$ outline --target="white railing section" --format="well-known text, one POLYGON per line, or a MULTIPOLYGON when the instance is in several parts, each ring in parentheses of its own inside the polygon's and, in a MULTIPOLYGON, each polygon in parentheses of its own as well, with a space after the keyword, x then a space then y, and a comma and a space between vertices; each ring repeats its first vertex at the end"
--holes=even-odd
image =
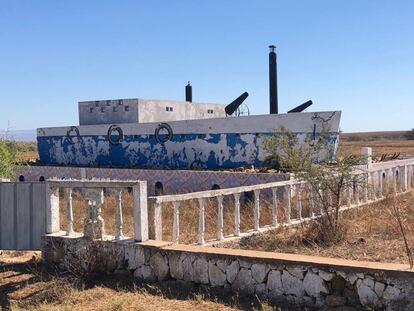
MULTIPOLYGON (((224 240, 224 225, 223 214, 225 209, 231 207, 223 205, 224 197, 230 197, 234 204, 234 233, 227 237, 236 237, 261 231, 262 229, 275 228, 279 226, 294 225, 320 217, 323 211, 315 211, 314 200, 317 195, 310 190, 311 186, 300 180, 291 180, 247 186, 174 195, 168 195, 149 197, 154 203, 154 222, 155 240, 163 240, 162 210, 166 203, 172 203, 174 208, 173 231, 173 237, 172 241, 178 243, 180 239, 180 209, 184 201, 197 200, 199 212, 198 244, 205 245, 205 201, 210 199, 217 200, 217 231, 215 240, 220 241, 224 240), (254 192, 254 226, 243 234, 240 230, 241 221, 240 210, 241 195, 247 192, 254 192), (272 210, 272 219, 270 224, 260 226, 261 194, 263 190, 271 190, 272 210), (308 203, 307 215, 303 215, 303 193, 307 193, 306 199, 308 203), (281 207, 285 210, 284 223, 277 218, 281 207), (295 219, 292 218, 292 198, 295 198, 295 219), (281 194, 283 200, 278 199, 281 194)), ((388 195, 394 193, 402 193, 413 188, 414 158, 389 162, 370 164, 356 167, 355 175, 358 180, 353 187, 349 187, 344 193, 345 197, 341 205, 341 211, 382 200, 388 195)), ((328 199, 332 207, 332 197, 329 195, 328 199)))
POLYGON ((84 226, 83 234, 85 238, 94 239, 110 239, 111 237, 105 234, 105 222, 102 216, 102 205, 105 199, 105 193, 115 195, 115 206, 113 207, 115 211, 115 233, 114 240, 120 240, 125 238, 123 232, 122 196, 122 192, 127 189, 132 189, 133 201, 134 237, 135 241, 144 241, 148 240, 148 223, 147 200, 147 186, 145 181, 119 181, 97 180, 52 180, 46 181, 47 201, 47 233, 61 232, 61 228, 59 218, 59 195, 60 191, 65 191, 66 195, 66 228, 62 231, 66 231, 66 236, 78 236, 82 234, 74 231, 73 196, 74 189, 80 190, 84 200, 87 200, 87 208, 84 226))
MULTIPOLYGON (((84 226, 83 235, 88 238, 99 239, 106 237, 105 232, 105 223, 102 217, 102 205, 105 199, 105 193, 111 192, 115 197, 114 215, 115 231, 114 241, 124 239, 122 203, 124 189, 132 189, 133 197, 133 208, 134 240, 139 241, 147 241, 149 233, 147 199, 154 203, 153 208, 154 239, 163 241, 163 225, 162 218, 163 210, 167 204, 172 205, 173 209, 172 230, 172 242, 180 243, 180 209, 186 208, 183 202, 192 200, 196 202, 198 210, 198 244, 206 245, 206 207, 207 201, 215 201, 217 210, 216 231, 214 241, 222 241, 228 237, 239 237, 280 226, 291 226, 320 217, 324 211, 320 207, 314 199, 327 200, 332 203, 332 197, 328 194, 321 191, 311 190, 311 186, 302 181, 292 180, 215 190, 196 192, 184 194, 147 197, 147 186, 145 181, 76 180, 47 180, 46 185, 46 233, 52 233, 61 232, 59 209, 59 191, 66 191, 66 226, 65 230, 67 236, 78 236, 83 233, 74 232, 73 193, 75 189, 80 191, 88 205, 84 226), (251 206, 254 217, 252 226, 242 232, 241 228, 248 227, 241 223, 241 208, 245 208, 242 194, 253 193, 253 202, 251 206), (269 198, 271 207, 271 219, 268 224, 260 224, 264 200, 269 198), (224 223, 224 215, 229 212, 228 208, 234 212, 234 223, 230 224, 224 223), (225 237, 225 225, 233 227, 232 234, 225 237)), ((341 211, 382 200, 390 194, 396 194, 403 193, 413 188, 414 180, 414 158, 376 163, 372 163, 369 155, 366 165, 361 165, 355 168, 356 183, 345 190, 341 202, 341 211), (365 181, 360 183, 361 177, 365 181)))

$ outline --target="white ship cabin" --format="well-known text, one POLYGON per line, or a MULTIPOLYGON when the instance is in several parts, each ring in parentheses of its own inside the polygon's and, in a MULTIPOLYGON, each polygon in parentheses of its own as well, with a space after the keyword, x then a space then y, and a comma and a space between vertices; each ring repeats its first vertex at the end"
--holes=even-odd
POLYGON ((181 101, 163 100, 131 99, 119 99, 115 100, 82 101, 78 103, 79 107, 79 125, 117 124, 130 123, 140 123, 161 122, 198 119, 217 118, 226 116, 225 109, 226 105, 209 103, 198 103, 181 101))

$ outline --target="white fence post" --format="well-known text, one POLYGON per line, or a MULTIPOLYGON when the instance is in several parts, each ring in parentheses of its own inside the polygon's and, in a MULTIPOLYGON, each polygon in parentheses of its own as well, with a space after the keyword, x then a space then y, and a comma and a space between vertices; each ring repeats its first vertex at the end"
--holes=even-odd
POLYGON ((234 235, 236 236, 240 236, 240 193, 234 193, 235 207, 235 226, 234 235))
POLYGON ((137 185, 133 186, 134 208, 133 212, 134 214, 134 221, 135 241, 147 241, 149 237, 148 236, 148 220, 147 197, 147 181, 139 181, 137 185))
POLYGON ((277 219, 277 188, 272 188, 272 195, 273 199, 272 206, 272 226, 276 226, 278 220, 277 219))
POLYGON ((301 184, 297 184, 296 187, 296 205, 298 216, 299 219, 302 220, 302 210, 301 193, 301 184))
POLYGON ((218 204, 217 223, 217 239, 219 240, 223 240, 224 238, 223 229, 224 225, 223 218, 223 195, 222 197, 221 195, 217 197, 218 204))
POLYGON ((375 201, 377 197, 375 185, 375 172, 371 172, 370 175, 370 196, 371 200, 375 201))
POLYGON ((254 190, 255 201, 254 216, 254 230, 257 231, 259 230, 260 224, 259 225, 260 217, 260 190, 254 190))
POLYGON ((205 200, 204 198, 200 198, 198 199, 199 205, 199 231, 198 244, 202 245, 205 244, 205 237, 204 239, 205 231, 205 214, 204 216, 205 211, 204 202, 205 204, 205 200))
POLYGON ((73 222, 73 204, 72 195, 73 191, 72 188, 66 188, 67 204, 67 211, 66 209, 67 215, 66 214, 67 222, 66 236, 70 236, 74 233, 73 222))
POLYGON ((308 185, 308 197, 309 213, 310 217, 313 218, 315 217, 315 205, 314 203, 315 197, 314 195, 312 186, 308 185))
POLYGON ((174 201, 173 204, 174 208, 173 223, 173 242, 178 243, 179 241, 179 215, 180 201, 174 201))
POLYGON ((369 177, 368 173, 364 173, 366 174, 363 174, 364 181, 363 186, 363 201, 365 204, 368 200, 368 196, 369 182, 369 177))
POLYGON ((60 226, 59 205, 59 188, 50 186, 49 182, 46 182, 46 233, 49 234, 61 231, 60 230, 60 226))
POLYGON ((116 190, 115 197, 116 204, 115 211, 115 240, 121 240, 123 237, 123 224, 122 205, 122 190, 116 190))
POLYGON ((378 197, 381 198, 383 197, 383 171, 379 170, 377 176, 378 174, 378 197))
POLYGON ((286 217, 287 217, 286 219, 288 223, 291 223, 291 185, 287 185, 286 187, 285 185, 285 201, 286 217))

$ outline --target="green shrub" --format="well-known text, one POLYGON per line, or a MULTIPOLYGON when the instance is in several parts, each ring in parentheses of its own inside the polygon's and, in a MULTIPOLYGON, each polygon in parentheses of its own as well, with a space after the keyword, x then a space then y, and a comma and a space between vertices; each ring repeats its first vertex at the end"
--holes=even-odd
POLYGON ((0 139, 0 178, 14 178, 15 168, 18 163, 18 150, 17 145, 14 141, 0 139))

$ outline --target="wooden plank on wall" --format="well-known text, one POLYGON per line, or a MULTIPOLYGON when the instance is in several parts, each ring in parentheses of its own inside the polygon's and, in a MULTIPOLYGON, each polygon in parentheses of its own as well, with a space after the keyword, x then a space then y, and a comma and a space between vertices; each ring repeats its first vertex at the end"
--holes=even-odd
POLYGON ((46 233, 46 183, 34 183, 33 188, 32 203, 33 201, 32 219, 31 244, 31 248, 35 250, 41 248, 41 236, 46 233))
POLYGON ((9 250, 15 249, 15 234, 14 230, 15 218, 14 209, 15 211, 15 183, 2 183, 0 190, 1 191, 0 198, 0 228, 1 232, 0 249, 9 250))
POLYGON ((31 229, 31 205, 32 201, 31 194, 31 183, 17 183, 16 188, 16 206, 17 210, 16 214, 17 220, 16 224, 17 224, 17 241, 16 246, 18 250, 27 250, 31 249, 30 241, 31 229))

